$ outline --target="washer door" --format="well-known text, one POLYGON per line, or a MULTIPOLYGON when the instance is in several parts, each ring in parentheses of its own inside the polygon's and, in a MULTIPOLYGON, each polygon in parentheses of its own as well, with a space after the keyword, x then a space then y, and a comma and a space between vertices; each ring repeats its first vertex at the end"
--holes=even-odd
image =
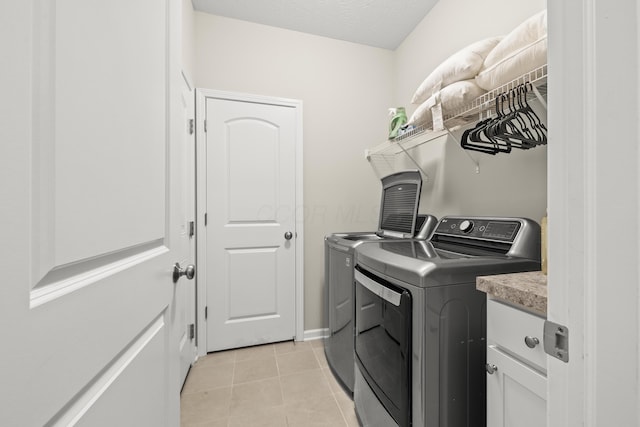
POLYGON ((399 426, 408 426, 411 419, 411 332, 412 300, 410 292, 369 273, 357 266, 355 273, 356 296, 355 315, 356 334, 355 345, 356 363, 360 372, 378 399, 399 426))

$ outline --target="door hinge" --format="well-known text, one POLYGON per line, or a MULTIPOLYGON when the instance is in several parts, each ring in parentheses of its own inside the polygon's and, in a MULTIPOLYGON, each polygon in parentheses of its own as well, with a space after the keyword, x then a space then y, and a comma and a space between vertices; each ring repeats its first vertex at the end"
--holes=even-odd
POLYGON ((208 317, 208 306, 205 306, 205 319, 209 318, 208 317))
POLYGON ((194 221, 190 221, 189 224, 189 236, 190 238, 194 236, 195 234, 195 223, 194 221))
POLYGON ((189 324, 188 327, 189 339, 192 340, 195 338, 195 324, 191 323, 193 324, 189 324))
POLYGON ((194 119, 189 119, 188 121, 188 125, 189 133, 191 136, 194 132, 194 119))
POLYGON ((207 122, 208 121, 204 120, 204 131, 206 134, 207 130, 207 122))
POLYGON ((208 218, 208 216, 206 212, 204 215, 204 225, 207 226, 208 218))
POLYGON ((568 327, 547 320, 544 324, 544 332, 543 343, 545 352, 550 355, 566 363, 569 361, 569 332, 568 327))

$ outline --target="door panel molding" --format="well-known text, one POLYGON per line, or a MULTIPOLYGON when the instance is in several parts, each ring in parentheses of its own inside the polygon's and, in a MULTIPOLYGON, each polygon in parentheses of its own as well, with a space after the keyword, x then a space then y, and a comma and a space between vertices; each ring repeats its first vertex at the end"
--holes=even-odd
POLYGON ((53 418, 52 424, 63 426, 73 425, 80 421, 84 421, 83 417, 92 410, 97 401, 108 392, 113 385, 127 375, 127 368, 143 355, 148 346, 158 345, 153 342, 158 341, 160 345, 164 345, 166 323, 163 314, 157 318, 114 359, 110 363, 106 369, 89 382, 79 395, 74 398, 72 405, 65 408, 53 418))
POLYGON ((106 255, 82 262, 56 268, 50 271, 36 286, 30 293, 30 307, 34 308, 49 302, 118 273, 142 264, 166 253, 170 250, 163 244, 163 239, 133 248, 106 255))

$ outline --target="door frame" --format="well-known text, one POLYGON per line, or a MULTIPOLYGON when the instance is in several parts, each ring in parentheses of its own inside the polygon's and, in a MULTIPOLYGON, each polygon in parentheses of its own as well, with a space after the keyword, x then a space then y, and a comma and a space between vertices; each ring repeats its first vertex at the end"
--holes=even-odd
POLYGON ((198 273, 197 288, 196 294, 197 304, 196 320, 197 324, 197 348, 198 356, 206 355, 208 345, 203 345, 207 339, 207 326, 205 312, 207 301, 207 273, 206 269, 207 249, 205 234, 198 231, 205 229, 207 168, 205 120, 206 116, 206 98, 213 98, 244 102, 249 102, 290 107, 294 108, 296 112, 295 171, 295 196, 294 211, 296 240, 295 267, 295 340, 301 342, 304 338, 304 220, 303 187, 303 106, 301 100, 216 90, 203 88, 196 88, 196 240, 198 273))
MULTIPOLYGON (((192 205, 192 210, 187 210, 187 225, 191 220, 195 223, 197 214, 196 209, 196 179, 195 116, 195 88, 190 77, 186 70, 182 67, 180 75, 183 83, 190 92, 189 100, 192 109, 190 117, 187 119, 193 121, 193 128, 188 129, 189 124, 185 123, 181 123, 183 131, 191 134, 185 137, 194 139, 191 141, 186 141, 189 145, 192 141, 193 146, 185 148, 186 162, 185 178, 191 180, 192 187, 185 196, 186 202, 192 205)), ((181 259, 180 262, 184 267, 190 263, 195 263, 197 273, 197 234, 194 229, 194 235, 189 238, 189 245, 193 258, 189 259, 181 259)), ((193 311, 193 315, 192 319, 197 331, 197 289, 193 294, 193 299, 187 302, 193 311)), ((197 336, 193 338, 193 345, 192 358, 190 358, 190 368, 198 357, 197 336)), ((198 279, 197 275, 193 278, 194 283, 188 285, 196 287, 198 279)), ((182 387, 186 381, 186 376, 183 380, 182 387)))
POLYGON ((638 12, 637 3, 606 2, 602 0, 548 1, 549 61, 549 134, 553 141, 548 147, 548 244, 549 258, 548 281, 548 320, 567 326, 569 334, 569 362, 565 363, 553 357, 548 356, 547 425, 574 427, 606 425, 639 425, 640 381, 637 376, 640 369, 639 276, 640 192, 638 139, 640 132, 637 122, 640 102, 638 12), (620 228, 612 227, 618 221, 620 228))

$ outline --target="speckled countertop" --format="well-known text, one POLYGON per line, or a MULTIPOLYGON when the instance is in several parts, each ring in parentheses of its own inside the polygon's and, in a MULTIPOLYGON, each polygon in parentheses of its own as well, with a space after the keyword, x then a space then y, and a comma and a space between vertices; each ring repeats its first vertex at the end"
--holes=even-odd
POLYGON ((534 312, 545 317, 547 310, 547 276, 540 271, 531 272, 517 273, 477 277, 476 284, 476 288, 481 291, 486 293, 492 297, 534 312))

